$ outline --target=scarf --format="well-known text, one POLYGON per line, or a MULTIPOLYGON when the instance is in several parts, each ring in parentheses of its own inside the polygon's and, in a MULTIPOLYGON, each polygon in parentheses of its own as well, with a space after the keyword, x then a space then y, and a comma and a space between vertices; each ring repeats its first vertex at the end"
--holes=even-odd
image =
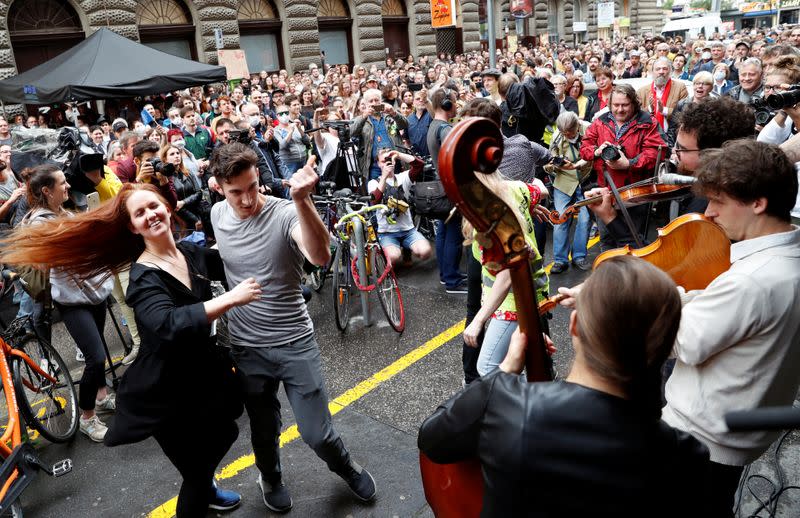
MULTIPOLYGON (((665 118, 663 111, 657 110, 657 97, 655 81, 651 82, 651 92, 652 102, 651 111, 659 125, 662 129, 666 129, 665 118)), ((669 79, 664 88, 661 99, 662 107, 666 106, 673 80, 669 79)))

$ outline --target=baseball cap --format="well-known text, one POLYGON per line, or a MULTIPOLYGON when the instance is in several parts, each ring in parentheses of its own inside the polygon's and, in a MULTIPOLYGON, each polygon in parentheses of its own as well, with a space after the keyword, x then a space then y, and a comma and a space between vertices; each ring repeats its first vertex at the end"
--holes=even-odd
POLYGON ((124 129, 128 129, 128 124, 125 120, 121 118, 118 118, 113 121, 112 125, 112 129, 115 133, 124 129))

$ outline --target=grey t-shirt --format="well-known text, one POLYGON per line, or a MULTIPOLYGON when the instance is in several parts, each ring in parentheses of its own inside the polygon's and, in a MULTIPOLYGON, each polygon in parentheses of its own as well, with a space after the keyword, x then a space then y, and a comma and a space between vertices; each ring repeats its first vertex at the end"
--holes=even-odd
POLYGON ((269 347, 283 345, 313 333, 313 325, 307 311, 300 287, 304 256, 291 236, 292 229, 299 223, 294 204, 288 200, 267 197, 266 202, 259 214, 243 220, 238 217, 234 209, 224 200, 212 206, 211 218, 230 289, 251 276, 261 284, 263 292, 260 300, 232 309, 228 312, 230 338, 233 345, 251 347, 269 347))

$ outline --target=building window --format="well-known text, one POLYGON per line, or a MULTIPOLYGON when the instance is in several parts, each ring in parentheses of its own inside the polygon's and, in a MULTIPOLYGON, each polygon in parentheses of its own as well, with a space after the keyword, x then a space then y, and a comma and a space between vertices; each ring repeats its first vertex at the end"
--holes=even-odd
POLYGON ((137 3, 136 17, 141 43, 155 49, 183 58, 197 60, 197 55, 195 40, 195 27, 190 13, 186 5, 178 0, 144 0, 137 3))
MULTIPOLYGON (((381 5, 384 36, 384 44, 388 57, 406 59, 410 53, 409 36, 409 19, 405 7, 402 0, 384 0, 381 5)), ((437 35, 437 50, 438 48, 438 37, 437 35)))
POLYGON ((284 68, 283 49, 281 35, 282 23, 278 15, 278 10, 270 0, 241 0, 237 12, 240 34, 240 46, 245 53, 249 70, 252 75, 261 71, 273 72, 284 68))
POLYGON ((18 73, 24 72, 55 57, 83 40, 85 36, 78 15, 66 0, 14 0, 8 9, 7 24, 18 73))
POLYGON ((332 65, 344 64, 353 65, 352 30, 352 20, 347 5, 341 0, 321 0, 318 5, 318 20, 320 49, 324 56, 325 63, 332 65))

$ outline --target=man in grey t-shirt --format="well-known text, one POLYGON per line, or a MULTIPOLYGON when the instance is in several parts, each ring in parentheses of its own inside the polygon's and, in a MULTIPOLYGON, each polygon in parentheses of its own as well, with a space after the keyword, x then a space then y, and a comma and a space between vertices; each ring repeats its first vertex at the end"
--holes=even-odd
POLYGON ((226 198, 212 208, 211 217, 229 285, 236 286, 241 278, 255 277, 264 288, 261 300, 246 311, 233 310, 228 313, 233 358, 243 381, 246 407, 250 418, 252 442, 260 475, 258 481, 268 508, 277 512, 287 512, 292 506, 292 499, 282 481, 278 441, 281 428, 280 405, 276 392, 282 380, 302 438, 327 464, 329 469, 342 477, 356 496, 366 502, 375 498, 376 488, 372 476, 352 460, 332 424, 326 389, 322 375, 319 349, 300 289, 303 258, 317 265, 327 264, 330 259, 329 234, 317 213, 310 196, 318 177, 312 160, 289 179, 291 201, 266 196, 258 192, 257 155, 240 142, 221 146, 212 157, 212 171, 226 198))

